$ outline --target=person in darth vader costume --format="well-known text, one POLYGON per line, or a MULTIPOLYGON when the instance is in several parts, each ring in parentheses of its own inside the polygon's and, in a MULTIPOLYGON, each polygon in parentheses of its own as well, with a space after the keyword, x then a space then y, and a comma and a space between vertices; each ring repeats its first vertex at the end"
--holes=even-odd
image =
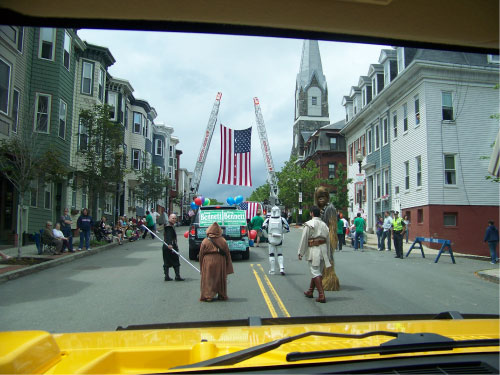
POLYGON ((165 226, 164 233, 164 241, 167 245, 164 244, 162 248, 164 265, 163 263, 164 274, 165 276, 165 281, 171 281, 172 279, 169 275, 169 269, 172 267, 175 273, 175 281, 185 281, 180 275, 180 267, 179 256, 172 250, 179 251, 177 243, 177 235, 174 228, 177 221, 177 217, 175 214, 171 214, 168 219, 168 225, 165 226))

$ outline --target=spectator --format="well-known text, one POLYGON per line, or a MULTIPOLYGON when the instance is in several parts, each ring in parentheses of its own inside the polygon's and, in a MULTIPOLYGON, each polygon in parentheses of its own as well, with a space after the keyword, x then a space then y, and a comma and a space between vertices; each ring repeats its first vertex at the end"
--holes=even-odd
POLYGON ((53 233, 53 228, 52 223, 51 221, 47 221, 45 230, 43 231, 42 238, 42 243, 46 244, 50 246, 55 246, 56 248, 55 254, 57 255, 61 254, 61 252, 63 245, 63 241, 60 239, 55 237, 53 233))
POLYGON ((354 221, 355 231, 355 250, 359 249, 363 252, 364 234, 366 224, 365 220, 361 217, 361 213, 359 211, 354 221))
POLYGON ((387 251, 391 251, 391 234, 392 224, 393 220, 388 210, 385 213, 385 217, 383 226, 382 245, 382 250, 386 249, 385 248, 385 241, 387 238, 387 251))
POLYGON ((498 261, 497 251, 497 247, 499 240, 499 233, 498 228, 494 225, 494 221, 490 220, 488 223, 489 225, 486 230, 485 236, 484 238, 484 242, 487 242, 489 247, 491 259, 491 264, 496 264, 498 261))
POLYGON ((116 238, 119 245, 122 245, 123 237, 123 230, 120 221, 118 221, 114 227, 112 231, 112 235, 116 238))
MULTIPOLYGON (((150 212, 148 211, 146 211, 146 221, 145 225, 150 231, 155 232, 155 224, 152 216, 150 212)), ((142 239, 145 239, 148 233, 148 231, 146 230, 144 230, 144 235, 143 233, 142 239)), ((151 232, 151 238, 154 239, 154 236, 151 232)))
MULTIPOLYGON (((66 238, 61 230, 60 223, 56 223, 55 227, 52 231, 55 238, 63 241, 62 251, 60 252, 64 253, 66 248, 70 249, 69 248, 69 243, 68 238, 66 238)), ((72 252, 75 252, 71 250, 69 250, 72 252)))
POLYGON ((91 250, 90 245, 90 238, 91 228, 93 227, 94 223, 92 218, 89 214, 87 208, 83 208, 82 213, 77 221, 77 227, 80 231, 80 241, 78 251, 82 251, 83 246, 85 240, 85 246, 87 251, 91 250))
POLYGON ((384 222, 381 216, 379 214, 377 217, 376 227, 376 231, 378 244, 378 249, 379 251, 383 251, 383 247, 382 240, 384 229, 383 224, 384 226, 384 222))
POLYGON ((409 236, 409 231, 410 221, 407 214, 406 216, 405 214, 404 218, 404 222, 406 226, 405 235, 406 240, 406 244, 408 244, 409 236))
POLYGON ((68 249, 70 252, 74 252, 73 247, 73 237, 71 225, 72 225, 72 219, 70 215, 69 214, 69 209, 65 207, 63 215, 61 216, 59 221, 61 226, 61 230, 63 234, 68 240, 68 249))

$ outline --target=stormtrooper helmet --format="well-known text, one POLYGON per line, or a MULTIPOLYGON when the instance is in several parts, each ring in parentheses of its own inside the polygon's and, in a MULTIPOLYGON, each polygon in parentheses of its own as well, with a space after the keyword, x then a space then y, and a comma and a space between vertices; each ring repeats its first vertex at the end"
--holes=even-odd
POLYGON ((272 206, 271 213, 271 217, 280 217, 281 215, 281 213, 279 207, 275 206, 273 208, 272 206))

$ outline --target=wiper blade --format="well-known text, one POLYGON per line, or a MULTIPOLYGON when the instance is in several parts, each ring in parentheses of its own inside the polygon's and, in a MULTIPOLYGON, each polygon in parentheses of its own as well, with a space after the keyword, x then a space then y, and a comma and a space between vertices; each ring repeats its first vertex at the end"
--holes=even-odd
POLYGON ((293 362, 303 360, 320 359, 347 356, 374 354, 386 355, 425 351, 437 351, 450 350, 458 348, 483 347, 490 346, 500 346, 500 339, 489 339, 467 340, 456 341, 447 337, 430 333, 420 333, 416 334, 400 333, 396 339, 384 343, 379 346, 364 347, 356 348, 328 350, 305 352, 296 352, 288 353, 286 357, 288 362, 293 362))
POLYGON ((232 365, 275 349, 284 344, 309 336, 319 336, 340 338, 361 339, 378 335, 385 336, 398 337, 398 333, 389 331, 372 331, 362 334, 348 334, 313 331, 312 331, 276 340, 249 348, 225 355, 196 363, 172 368, 173 369, 182 369, 200 367, 207 367, 232 365))

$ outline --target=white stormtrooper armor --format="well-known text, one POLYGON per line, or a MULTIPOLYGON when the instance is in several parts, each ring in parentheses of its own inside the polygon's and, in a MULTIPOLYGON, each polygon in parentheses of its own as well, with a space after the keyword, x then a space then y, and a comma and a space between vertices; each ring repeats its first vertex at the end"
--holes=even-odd
POLYGON ((268 233, 269 253, 270 268, 269 273, 274 275, 275 271, 275 254, 277 254, 280 271, 281 275, 285 275, 284 268, 284 261, 283 256, 281 252, 281 248, 283 240, 283 236, 284 230, 289 231, 289 226, 286 220, 281 217, 281 213, 279 207, 275 206, 271 210, 271 216, 266 219, 262 227, 268 233))

